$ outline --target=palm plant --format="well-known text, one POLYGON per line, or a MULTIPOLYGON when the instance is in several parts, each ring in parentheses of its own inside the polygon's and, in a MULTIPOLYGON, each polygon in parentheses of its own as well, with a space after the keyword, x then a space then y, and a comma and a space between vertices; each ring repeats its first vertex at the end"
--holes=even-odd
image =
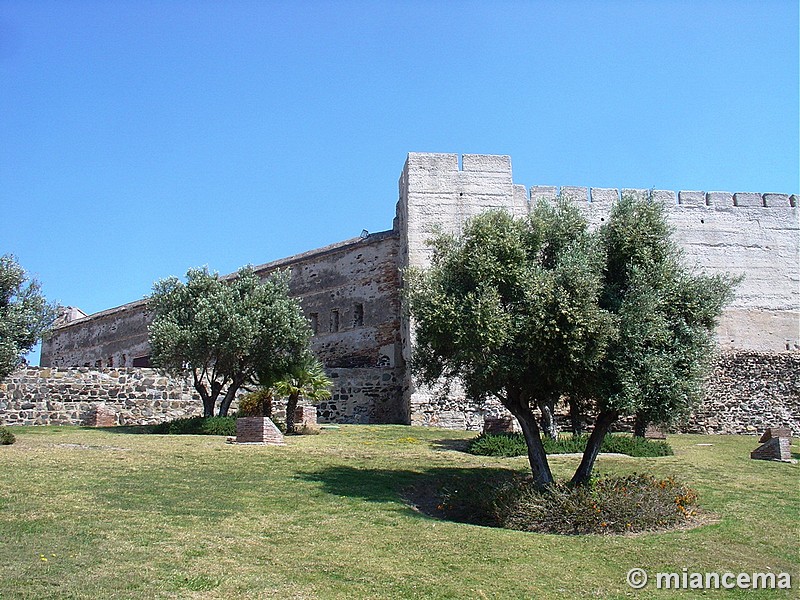
POLYGON ((331 390, 332 382, 325 373, 322 364, 312 356, 308 356, 280 379, 273 384, 275 391, 280 395, 288 398, 286 409, 286 433, 294 433, 294 414, 301 397, 315 403, 331 397, 331 390))

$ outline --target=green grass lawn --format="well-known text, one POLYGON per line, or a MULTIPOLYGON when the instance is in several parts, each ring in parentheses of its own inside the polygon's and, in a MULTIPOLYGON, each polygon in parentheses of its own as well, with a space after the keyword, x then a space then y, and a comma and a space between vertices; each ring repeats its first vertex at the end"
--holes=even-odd
MULTIPOLYGON (((690 530, 625 536, 567 537, 494 529, 433 519, 410 508, 403 500, 406 489, 438 482, 467 485, 499 469, 526 469, 525 458, 500 459, 468 455, 459 450, 474 433, 394 426, 346 426, 319 435, 288 438, 286 447, 227 445, 221 437, 137 435, 126 429, 91 430, 72 427, 13 428, 18 443, 0 448, 0 598, 218 598, 223 599, 278 598, 695 598, 699 591, 630 590, 624 578, 633 566, 656 571, 791 572, 794 586, 791 592, 723 590, 704 592, 711 598, 797 598, 800 587, 800 482, 798 465, 749 460, 756 437, 670 435, 675 456, 655 458, 600 457, 597 468, 605 473, 647 472, 662 476, 674 475, 699 491, 701 507, 717 516, 717 522, 690 530)), ((568 477, 579 459, 553 456, 550 463, 559 477, 568 477)))

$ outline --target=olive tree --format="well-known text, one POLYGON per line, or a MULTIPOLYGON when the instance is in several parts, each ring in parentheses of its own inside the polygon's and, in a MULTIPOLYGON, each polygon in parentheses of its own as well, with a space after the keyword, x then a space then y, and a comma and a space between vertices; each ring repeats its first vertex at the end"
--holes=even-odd
POLYGON ((258 373, 289 372, 306 353, 311 335, 310 327, 297 301, 289 297, 288 273, 279 272, 262 282, 250 266, 242 268, 231 280, 224 280, 206 268, 188 270, 185 283, 174 277, 156 282, 148 301, 148 309, 154 315, 149 330, 152 364, 175 375, 191 375, 194 387, 203 400, 204 416, 212 416, 219 398, 219 415, 226 416, 238 390, 256 382, 258 373))
POLYGON ((529 461, 536 484, 545 485, 553 481, 534 411, 537 406, 550 406, 563 394, 571 393, 597 376, 609 340, 617 333, 614 316, 599 305, 602 292, 602 257, 595 238, 576 209, 564 203, 554 207, 541 202, 527 220, 516 220, 503 211, 488 212, 467 222, 462 236, 436 235, 432 241, 434 251, 431 267, 424 271, 409 270, 407 301, 415 326, 416 340, 411 367, 422 383, 432 385, 441 380, 461 380, 468 396, 478 400, 494 395, 518 419, 527 443, 529 461))
POLYGON ((534 410, 549 410, 560 397, 568 396, 574 411, 595 415, 594 427, 581 463, 572 480, 577 485, 588 480, 605 433, 622 416, 641 412, 664 422, 686 413, 699 395, 701 377, 712 351, 714 322, 732 289, 730 277, 695 275, 683 265, 677 247, 671 239, 660 204, 627 198, 615 206, 607 222, 593 234, 578 209, 568 203, 538 204, 528 218, 516 220, 502 211, 489 212, 467 221, 462 236, 436 235, 431 242, 434 250, 431 266, 425 270, 408 270, 407 305, 415 323, 416 340, 411 367, 422 384, 461 380, 468 395, 476 400, 494 396, 519 420, 528 448, 528 456, 535 483, 541 487, 553 481, 534 410))
POLYGON ((19 265, 14 256, 9 254, 0 256, 0 381, 23 364, 23 355, 30 351, 51 326, 57 316, 58 306, 47 302, 41 292, 41 287, 37 281, 28 277, 23 267, 19 265))

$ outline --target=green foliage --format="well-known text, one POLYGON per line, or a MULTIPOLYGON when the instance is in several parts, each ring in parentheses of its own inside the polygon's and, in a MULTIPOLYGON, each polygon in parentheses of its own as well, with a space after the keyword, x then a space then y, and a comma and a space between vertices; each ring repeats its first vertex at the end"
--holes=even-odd
POLYGON ((15 443, 16 439, 14 435, 8 428, 4 427, 0 427, 0 445, 10 445, 15 443))
POLYGON ((605 344, 614 331, 612 316, 598 305, 601 289, 601 257, 595 240, 575 207, 562 202, 554 207, 541 202, 527 220, 516 220, 503 211, 491 211, 467 221, 462 237, 439 235, 432 240, 434 252, 431 268, 426 271, 409 270, 407 304, 415 320, 417 338, 412 363, 413 372, 425 383, 434 383, 441 377, 462 380, 469 395, 475 398, 490 396, 506 397, 510 388, 521 391, 531 398, 554 398, 577 389, 577 381, 587 381, 603 357, 605 344))
POLYGON ((620 533, 656 530, 680 526, 696 514, 697 493, 672 478, 660 479, 642 473, 624 476, 611 476, 592 479, 590 485, 577 487, 562 483, 555 483, 544 490, 538 489, 528 480, 517 479, 504 487, 496 495, 494 504, 495 518, 498 525, 512 529, 556 534, 620 533))
POLYGON ((39 283, 33 279, 29 279, 25 271, 16 261, 13 255, 2 255, 0 259, 0 381, 24 363, 22 356, 33 348, 36 343, 51 326, 56 317, 59 306, 47 303, 42 295, 39 283))
MULTIPOLYGON (((477 455, 506 457, 523 456, 527 453, 527 445, 524 437, 521 433, 502 434, 482 434, 471 441, 467 449, 469 453, 477 455)), ((653 441, 626 435, 606 435, 601 446, 601 452, 624 454, 635 457, 646 457, 671 456, 673 452, 669 444, 663 441, 653 441)), ((574 453, 581 453, 585 450, 588 439, 588 435, 560 437, 557 441, 546 437, 542 440, 545 450, 549 454, 574 453)))
POLYGON ((638 201, 624 197, 613 209, 606 225, 599 231, 606 255, 602 306, 616 315, 618 322, 618 335, 611 339, 602 366, 597 402, 604 409, 627 415, 638 413, 648 422, 670 423, 686 416, 701 398, 701 383, 715 351, 714 327, 723 307, 732 297, 738 279, 725 275, 707 276, 693 273, 683 265, 681 252, 672 238, 662 203, 638 201))
POLYGON ((204 417, 196 416, 198 417, 181 418, 159 424, 152 427, 151 433, 158 434, 180 434, 199 435, 232 436, 236 436, 236 418, 232 416, 204 417))
POLYGON ((288 398, 286 409, 286 433, 295 433, 294 422, 294 412, 301 397, 315 403, 331 397, 331 390, 332 383, 325 373, 322 364, 309 352, 288 371, 274 381, 273 388, 277 394, 288 398))
POLYGON ((262 283, 251 267, 244 267, 231 280, 221 280, 217 274, 210 274, 206 268, 188 270, 186 284, 174 277, 156 282, 148 305, 155 318, 149 328, 152 364, 176 375, 191 374, 195 388, 203 399, 205 416, 213 414, 218 398, 223 394, 219 414, 225 415, 239 388, 255 382, 257 374, 289 371, 307 351, 311 333, 310 328, 297 301, 289 297, 288 273, 277 273, 262 283))
POLYGON ((411 369, 422 384, 462 381, 468 395, 476 400, 494 396, 520 421, 526 434, 532 471, 539 486, 553 481, 532 411, 533 407, 548 408, 563 395, 569 396, 579 411, 597 414, 594 432, 587 445, 585 457, 572 479, 576 483, 586 482, 591 473, 595 454, 610 426, 622 415, 638 415, 642 421, 668 424, 685 416, 700 398, 701 382, 713 355, 715 322, 737 281, 732 277, 696 275, 683 264, 660 203, 628 197, 615 204, 607 221, 593 234, 575 206, 562 202, 554 206, 541 202, 527 219, 516 220, 502 211, 491 211, 467 221, 462 236, 437 235, 432 241, 433 255, 429 270, 408 270, 407 307, 417 326, 411 369))
POLYGON ((266 388, 260 388, 252 392, 240 396, 238 400, 238 416, 243 417, 272 417, 272 409, 273 393, 272 389, 266 388))

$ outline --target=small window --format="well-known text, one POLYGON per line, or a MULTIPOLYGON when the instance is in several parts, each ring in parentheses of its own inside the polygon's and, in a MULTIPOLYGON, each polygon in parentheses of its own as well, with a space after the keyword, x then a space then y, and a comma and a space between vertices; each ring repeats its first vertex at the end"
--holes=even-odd
POLYGON ((150 357, 148 354, 147 356, 137 357, 133 358, 132 367, 150 367, 150 357))
POLYGON ((355 303, 354 307, 353 316, 353 327, 359 327, 363 326, 364 318, 364 308, 362 303, 355 303))
POLYGON ((97 368, 102 368, 102 361, 103 360, 99 359, 95 361, 94 367, 97 368))
POLYGON ((330 316, 330 332, 338 332, 340 324, 339 319, 339 310, 332 310, 330 316))
POLYGON ((319 317, 318 313, 314 312, 309 314, 309 319, 311 328, 314 335, 317 335, 319 332, 319 317))
POLYGON ((107 366, 109 367, 113 367, 114 365, 113 356, 107 359, 107 366))

